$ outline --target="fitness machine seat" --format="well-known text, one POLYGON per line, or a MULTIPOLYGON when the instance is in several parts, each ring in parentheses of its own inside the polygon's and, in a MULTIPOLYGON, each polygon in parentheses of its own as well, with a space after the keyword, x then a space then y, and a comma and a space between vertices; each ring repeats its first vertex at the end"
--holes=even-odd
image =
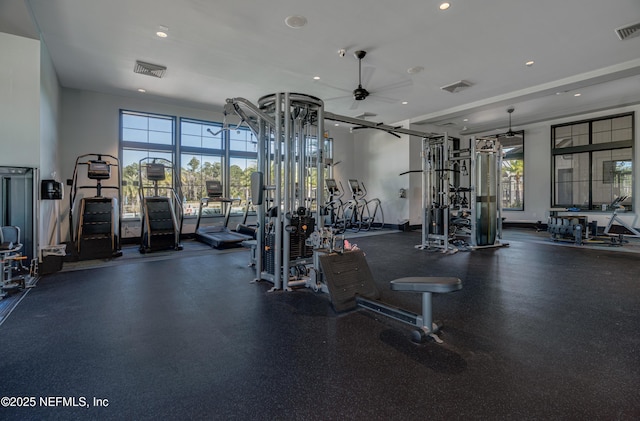
POLYGON ((422 293, 422 313, 418 319, 418 330, 413 332, 413 340, 417 342, 423 341, 427 335, 432 337, 436 342, 440 342, 439 338, 434 334, 442 327, 432 321, 432 293, 447 293, 456 291, 462 289, 462 282, 459 278, 451 277, 406 277, 393 280, 390 283, 390 289, 395 291, 410 292, 418 292, 422 293))
POLYGON ((462 282, 459 278, 449 277, 406 277, 390 281, 390 289, 395 291, 439 293, 446 293, 456 291, 462 289, 462 282))
POLYGON ((418 329, 412 333, 412 339, 416 342, 422 342, 429 336, 439 343, 443 342, 434 334, 440 329, 432 320, 432 312, 431 297, 432 293, 447 293, 462 289, 462 280, 452 277, 409 277, 396 279, 390 282, 390 289, 395 291, 408 292, 422 292, 422 314, 418 314, 390 305, 378 300, 380 294, 377 288, 363 252, 358 250, 341 253, 320 254, 319 259, 334 309, 338 312, 352 310, 358 307, 362 307, 405 323, 418 329))

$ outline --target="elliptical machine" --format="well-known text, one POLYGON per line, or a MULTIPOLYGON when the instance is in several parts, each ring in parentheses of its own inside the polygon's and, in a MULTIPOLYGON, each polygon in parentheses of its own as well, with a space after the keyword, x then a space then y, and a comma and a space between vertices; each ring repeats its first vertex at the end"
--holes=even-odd
POLYGON ((342 212, 345 203, 341 200, 345 193, 341 182, 339 182, 332 178, 330 179, 325 179, 325 187, 329 195, 324 205, 322 214, 325 219, 325 225, 329 226, 335 229, 339 230, 343 216, 342 212), (340 187, 338 187, 338 183, 339 183, 340 187))
POLYGON ((384 217, 380 199, 374 198, 370 200, 366 200, 367 191, 364 183, 360 183, 357 179, 349 179, 349 187, 352 194, 352 198, 342 206, 342 217, 340 221, 340 230, 350 229, 357 232, 362 230, 367 231, 373 228, 380 229, 384 227, 384 217))

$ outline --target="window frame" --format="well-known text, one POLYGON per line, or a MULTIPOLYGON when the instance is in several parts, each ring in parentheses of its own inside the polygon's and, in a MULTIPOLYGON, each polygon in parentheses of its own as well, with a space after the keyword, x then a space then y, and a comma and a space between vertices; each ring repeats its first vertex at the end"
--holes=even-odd
MULTIPOLYGON (((588 190, 588 197, 586 205, 571 204, 572 207, 578 207, 581 212, 594 212, 604 209, 601 205, 594 204, 594 181, 598 181, 597 174, 598 168, 594 169, 594 154, 598 152, 607 152, 620 151, 626 149, 630 149, 629 159, 611 159, 607 161, 631 161, 631 193, 628 198, 629 202, 625 202, 625 206, 633 211, 631 199, 636 188, 634 175, 635 171, 635 111, 559 124, 551 126, 550 131, 551 155, 551 194, 550 203, 553 208, 568 205, 564 203, 559 203, 558 196, 559 187, 557 178, 558 172, 561 168, 557 168, 557 157, 561 156, 570 159, 579 158, 581 154, 587 154, 588 164, 583 164, 588 170, 588 180, 571 181, 571 183, 587 182, 588 190), (594 142, 594 123, 621 118, 630 117, 631 122, 630 133, 631 139, 619 140, 612 140, 608 142, 594 142), (582 125, 587 124, 588 129, 587 133, 588 143, 574 146, 557 147, 556 142, 557 129, 565 127, 582 125)), ((612 127, 609 131, 613 134, 617 130, 612 127)), ((615 193, 612 193, 612 200, 615 199, 615 193)), ((601 182, 605 185, 603 175, 601 182)), ((606 133, 599 130, 597 133, 606 133)), ((579 137, 585 135, 581 133, 579 137)))
MULTIPOLYGON (((501 206, 504 206, 505 196, 504 176, 505 172, 505 162, 512 161, 522 161, 522 173, 519 175, 520 179, 515 183, 521 185, 520 198, 521 207, 502 207, 502 211, 524 212, 525 208, 525 174, 526 170, 525 161, 525 132, 523 130, 513 132, 522 139, 522 152, 515 154, 513 158, 505 159, 506 152, 503 156, 501 172, 501 180, 503 185, 502 200, 501 206)), ((503 154, 505 148, 504 141, 499 138, 503 150, 503 154)))
MULTIPOLYGON (((122 213, 123 220, 136 220, 140 218, 140 209, 134 212, 133 216, 125 216, 125 197, 124 172, 126 167, 124 160, 125 151, 143 152, 148 156, 153 157, 153 153, 159 153, 163 155, 169 154, 171 161, 175 166, 176 156, 176 127, 177 121, 175 116, 163 114, 125 109, 119 109, 119 159, 122 167, 123 175, 123 183, 120 187, 123 192, 123 199, 120 205, 122 213), (142 116, 149 118, 153 118, 170 121, 171 123, 171 144, 124 140, 125 132, 124 121, 125 115, 142 116)), ((149 127, 146 132, 150 132, 149 127)), ((138 194, 133 195, 137 198, 138 194)))

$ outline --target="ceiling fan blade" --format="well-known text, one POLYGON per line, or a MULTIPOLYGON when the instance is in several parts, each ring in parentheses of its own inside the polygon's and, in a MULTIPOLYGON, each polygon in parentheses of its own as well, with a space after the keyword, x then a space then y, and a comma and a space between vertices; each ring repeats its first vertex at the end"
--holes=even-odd
POLYGON ((375 67, 366 66, 362 70, 361 83, 363 87, 364 87, 368 86, 375 71, 375 67))
POLYGON ((339 100, 350 98, 352 98, 352 97, 351 93, 350 95, 346 95, 335 97, 328 98, 323 100, 325 102, 339 100))
POLYGON ((351 93, 352 91, 348 89, 342 88, 317 80, 315 80, 314 83, 326 87, 340 91, 344 92, 351 93))
POLYGON ((395 103, 396 103, 400 100, 397 99, 386 97, 375 94, 370 94, 369 97, 375 100, 392 104, 395 103))
POLYGON ((358 108, 359 104, 360 101, 354 100, 349 108, 350 110, 354 110, 358 108))
POLYGON ((408 79, 404 80, 389 84, 376 89, 375 88, 375 93, 393 89, 397 89, 413 85, 413 81, 411 79, 408 79))

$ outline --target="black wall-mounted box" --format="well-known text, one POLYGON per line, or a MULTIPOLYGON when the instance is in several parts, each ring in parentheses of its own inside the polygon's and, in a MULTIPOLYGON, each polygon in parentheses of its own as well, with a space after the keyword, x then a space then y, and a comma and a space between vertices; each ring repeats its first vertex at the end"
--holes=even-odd
POLYGON ((62 183, 54 180, 41 180, 41 200, 61 200, 63 197, 63 187, 62 183))

